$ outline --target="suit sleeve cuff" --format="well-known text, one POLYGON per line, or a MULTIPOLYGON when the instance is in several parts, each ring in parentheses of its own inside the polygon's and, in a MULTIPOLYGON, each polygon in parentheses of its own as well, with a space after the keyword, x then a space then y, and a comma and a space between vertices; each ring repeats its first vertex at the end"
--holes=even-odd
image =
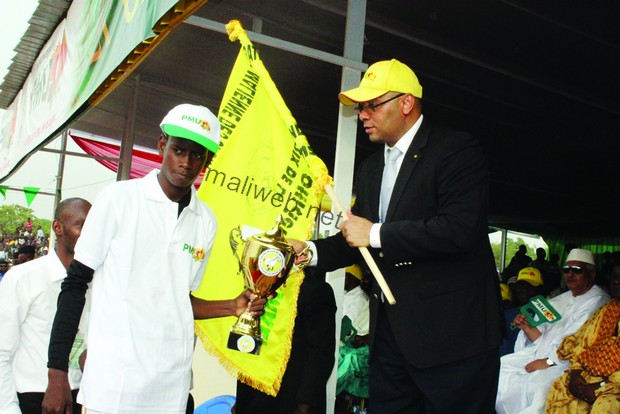
POLYGON ((312 252, 312 258, 308 266, 316 266, 318 262, 318 255, 317 251, 316 246, 312 241, 308 241, 306 242, 309 248, 312 252))

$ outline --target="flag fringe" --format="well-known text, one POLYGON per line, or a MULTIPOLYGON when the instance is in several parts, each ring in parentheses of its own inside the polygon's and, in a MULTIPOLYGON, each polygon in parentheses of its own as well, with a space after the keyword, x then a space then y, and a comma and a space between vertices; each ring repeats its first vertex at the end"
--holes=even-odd
MULTIPOLYGON (((244 383, 262 392, 274 397, 276 396, 280 388, 283 376, 289 361, 292 345, 292 337, 294 329, 289 330, 286 334, 286 345, 284 351, 284 357, 278 369, 278 374, 273 383, 269 385, 254 379, 243 371, 239 365, 234 363, 223 353, 214 346, 204 331, 195 323, 194 328, 195 333, 200 339, 205 351, 214 356, 222 367, 232 376, 244 383)), ((298 280, 294 286, 294 298, 295 296, 294 306, 288 323, 293 327, 297 316, 297 302, 301 285, 306 275, 302 269, 294 272, 289 276, 289 280, 298 280)))

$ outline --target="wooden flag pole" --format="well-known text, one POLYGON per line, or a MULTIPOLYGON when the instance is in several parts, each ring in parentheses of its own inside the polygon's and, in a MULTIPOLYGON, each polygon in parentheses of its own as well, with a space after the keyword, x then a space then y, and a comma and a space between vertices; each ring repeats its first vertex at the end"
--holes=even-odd
MULTIPOLYGON (((385 279, 369 251, 367 247, 358 247, 365 261, 379 285, 383 293, 389 304, 394 305, 396 301, 385 279)), ((333 187, 330 185, 326 185, 325 190, 343 217, 344 222, 348 219, 347 213, 334 191, 333 187)))

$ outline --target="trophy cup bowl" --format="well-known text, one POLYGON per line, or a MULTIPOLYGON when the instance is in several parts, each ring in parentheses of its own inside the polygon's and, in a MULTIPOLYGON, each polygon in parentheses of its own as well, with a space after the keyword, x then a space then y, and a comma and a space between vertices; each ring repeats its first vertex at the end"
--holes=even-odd
MULTIPOLYGON (((280 226, 280 217, 278 217, 275 226, 266 232, 251 236, 244 240, 239 227, 231 229, 230 242, 231 248, 239 264, 239 273, 242 272, 246 288, 260 298, 269 297, 285 282, 294 263, 296 255, 294 249, 283 236, 280 226), (244 241, 243 251, 240 258, 237 252, 241 243, 237 240, 244 241)), ((258 355, 263 341, 263 336, 260 329, 260 317, 256 317, 245 311, 239 317, 236 323, 231 329, 227 344, 228 348, 247 353, 258 355)), ((303 268, 309 263, 311 255, 298 267, 303 268)))

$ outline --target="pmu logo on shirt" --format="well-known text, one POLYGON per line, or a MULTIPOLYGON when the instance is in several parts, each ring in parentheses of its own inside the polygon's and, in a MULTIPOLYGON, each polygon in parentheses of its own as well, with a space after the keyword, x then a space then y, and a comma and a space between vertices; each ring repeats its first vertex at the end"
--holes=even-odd
POLYGON ((194 261, 201 261, 203 260, 205 256, 205 252, 204 248, 200 248, 194 247, 186 243, 185 243, 182 250, 191 254, 194 261))

